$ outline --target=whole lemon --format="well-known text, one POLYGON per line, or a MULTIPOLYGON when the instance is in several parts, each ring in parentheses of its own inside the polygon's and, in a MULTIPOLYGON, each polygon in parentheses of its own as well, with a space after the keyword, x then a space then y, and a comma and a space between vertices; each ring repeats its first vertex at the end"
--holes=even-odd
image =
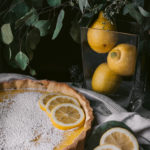
POLYGON ((116 30, 116 27, 113 25, 112 25, 110 21, 103 16, 103 12, 100 12, 98 17, 97 19, 89 29, 88 28, 87 37, 88 43, 92 50, 93 50, 98 53, 105 53, 109 51, 113 48, 117 41, 117 37, 115 33, 111 32, 108 31, 112 31, 116 30))
POLYGON ((111 70, 109 68, 107 64, 105 63, 103 63, 99 65, 96 69, 93 75, 91 85, 92 83, 92 88, 93 90, 101 93, 105 93, 107 94, 112 92, 116 90, 117 86, 118 87, 121 80, 121 77, 115 73, 111 70))
POLYGON ((107 57, 107 60, 109 68, 116 73, 123 76, 129 76, 134 74, 136 62, 136 47, 134 45, 128 44, 120 44, 118 45, 110 51, 107 57))

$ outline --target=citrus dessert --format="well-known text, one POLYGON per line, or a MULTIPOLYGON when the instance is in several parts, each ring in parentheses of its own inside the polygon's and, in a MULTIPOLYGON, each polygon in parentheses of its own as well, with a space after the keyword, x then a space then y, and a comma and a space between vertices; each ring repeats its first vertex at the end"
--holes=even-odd
POLYGON ((98 53, 106 53, 112 49, 115 45, 117 41, 117 35, 112 32, 108 32, 111 31, 115 31, 116 29, 115 25, 111 24, 111 22, 103 16, 105 15, 103 14, 102 10, 99 14, 99 15, 97 19, 88 30, 87 35, 87 39, 88 43, 92 50, 98 53))
POLYGON ((91 125, 93 118, 93 113, 88 101, 85 97, 67 85, 67 84, 43 80, 41 81, 25 79, 23 80, 13 80, 8 82, 4 82, 0 83, 0 122, 1 122, 0 126, 1 130, 0 134, 1 140, 0 149, 9 150, 11 149, 16 150, 22 149, 39 150, 84 150, 84 143, 86 136, 87 132, 91 129, 91 125), (54 107, 51 111, 51 117, 48 117, 45 112, 39 108, 39 100, 43 96, 44 107, 45 109, 45 104, 55 97, 61 96, 57 94, 59 93, 63 96, 74 98, 76 101, 65 103, 60 103, 54 107), (46 98, 46 101, 44 97, 47 95, 53 95, 52 97, 46 98))
POLYGON ((134 74, 136 62, 136 48, 135 46, 130 44, 127 44, 123 43, 125 44, 120 44, 113 48, 109 53, 107 57, 107 62, 110 69, 116 73, 123 76, 129 76, 134 74))
POLYGON ((121 78, 121 77, 111 70, 110 69, 106 63, 103 63, 99 65, 94 72, 92 78, 92 83, 91 81, 92 87, 92 89, 97 92, 104 93, 106 93, 107 94, 112 92, 116 90, 116 89, 119 85, 121 78))

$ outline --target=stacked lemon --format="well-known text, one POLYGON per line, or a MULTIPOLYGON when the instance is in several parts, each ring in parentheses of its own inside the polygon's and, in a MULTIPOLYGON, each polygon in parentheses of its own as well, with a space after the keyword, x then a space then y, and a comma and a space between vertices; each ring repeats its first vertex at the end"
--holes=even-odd
POLYGON ((53 125, 57 128, 63 130, 71 129, 77 127, 79 127, 83 125, 85 120, 85 115, 83 110, 80 105, 79 101, 75 98, 70 96, 59 94, 61 93, 51 93, 42 96, 39 101, 39 105, 42 110, 46 112, 50 119, 53 125))
POLYGON ((105 132, 102 136, 100 140, 100 142, 99 146, 98 146, 93 150, 139 150, 139 146, 136 138, 131 132, 126 129, 118 127, 114 127, 116 128, 112 128, 105 132))
POLYGON ((91 86, 94 91, 106 94, 112 93, 118 86, 119 88, 119 84, 121 77, 122 76, 130 76, 134 74, 136 62, 136 48, 135 46, 131 44, 125 43, 118 44, 119 36, 114 32, 108 32, 111 31, 116 31, 116 26, 111 23, 107 18, 105 18, 104 14, 101 10, 97 19, 91 26, 88 30, 87 35, 87 40, 89 45, 91 49, 97 53, 108 53, 107 59, 107 63, 103 63, 98 66, 95 71, 92 77, 92 81, 91 86))

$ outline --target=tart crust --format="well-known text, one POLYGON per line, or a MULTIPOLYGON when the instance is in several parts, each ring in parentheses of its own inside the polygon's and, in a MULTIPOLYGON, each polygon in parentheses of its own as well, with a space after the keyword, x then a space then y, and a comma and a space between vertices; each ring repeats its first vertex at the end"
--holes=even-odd
POLYGON ((54 82, 56 81, 41 80, 37 80, 23 79, 21 80, 13 80, 5 82, 1 82, 0 85, 0 91, 4 91, 10 89, 14 89, 18 90, 23 89, 30 89, 43 90, 49 92, 59 92, 63 94, 72 96, 78 99, 81 105, 84 110, 86 117, 86 119, 84 125, 84 129, 81 133, 74 141, 72 144, 64 148, 63 150, 84 150, 84 144, 86 136, 88 132, 91 128, 93 119, 94 119, 93 115, 93 111, 91 107, 90 106, 89 102, 83 95, 79 93, 68 85, 64 83, 54 82))

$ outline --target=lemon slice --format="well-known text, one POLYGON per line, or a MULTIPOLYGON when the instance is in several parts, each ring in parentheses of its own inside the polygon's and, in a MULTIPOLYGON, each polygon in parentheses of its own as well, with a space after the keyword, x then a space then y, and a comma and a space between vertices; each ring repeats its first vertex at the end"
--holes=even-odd
POLYGON ((46 109, 48 116, 52 114, 51 113, 52 109, 56 107, 58 105, 65 103, 70 103, 75 105, 80 106, 80 105, 77 99, 74 98, 70 96, 63 95, 59 95, 59 96, 52 97, 48 102, 46 105, 46 109))
POLYGON ((98 146, 93 150, 122 150, 114 145, 110 144, 109 144, 105 144, 107 145, 98 146))
POLYGON ((50 94, 46 94, 42 95, 40 99, 39 100, 39 104, 40 108, 44 111, 46 111, 46 105, 49 100, 53 97, 61 94, 57 93, 48 93, 50 94))
POLYGON ((116 146, 121 148, 121 150, 139 150, 139 146, 137 140, 133 134, 126 129, 117 127, 116 128, 112 128, 105 132, 102 136, 100 140, 100 145, 107 144, 111 144, 116 145, 116 146))
POLYGON ((81 126, 82 125, 83 125, 85 119, 85 115, 82 109, 79 107, 73 104, 68 103, 66 104, 61 104, 57 106, 54 108, 53 109, 51 113, 51 121, 54 126, 59 129, 64 130, 70 129, 81 126))

